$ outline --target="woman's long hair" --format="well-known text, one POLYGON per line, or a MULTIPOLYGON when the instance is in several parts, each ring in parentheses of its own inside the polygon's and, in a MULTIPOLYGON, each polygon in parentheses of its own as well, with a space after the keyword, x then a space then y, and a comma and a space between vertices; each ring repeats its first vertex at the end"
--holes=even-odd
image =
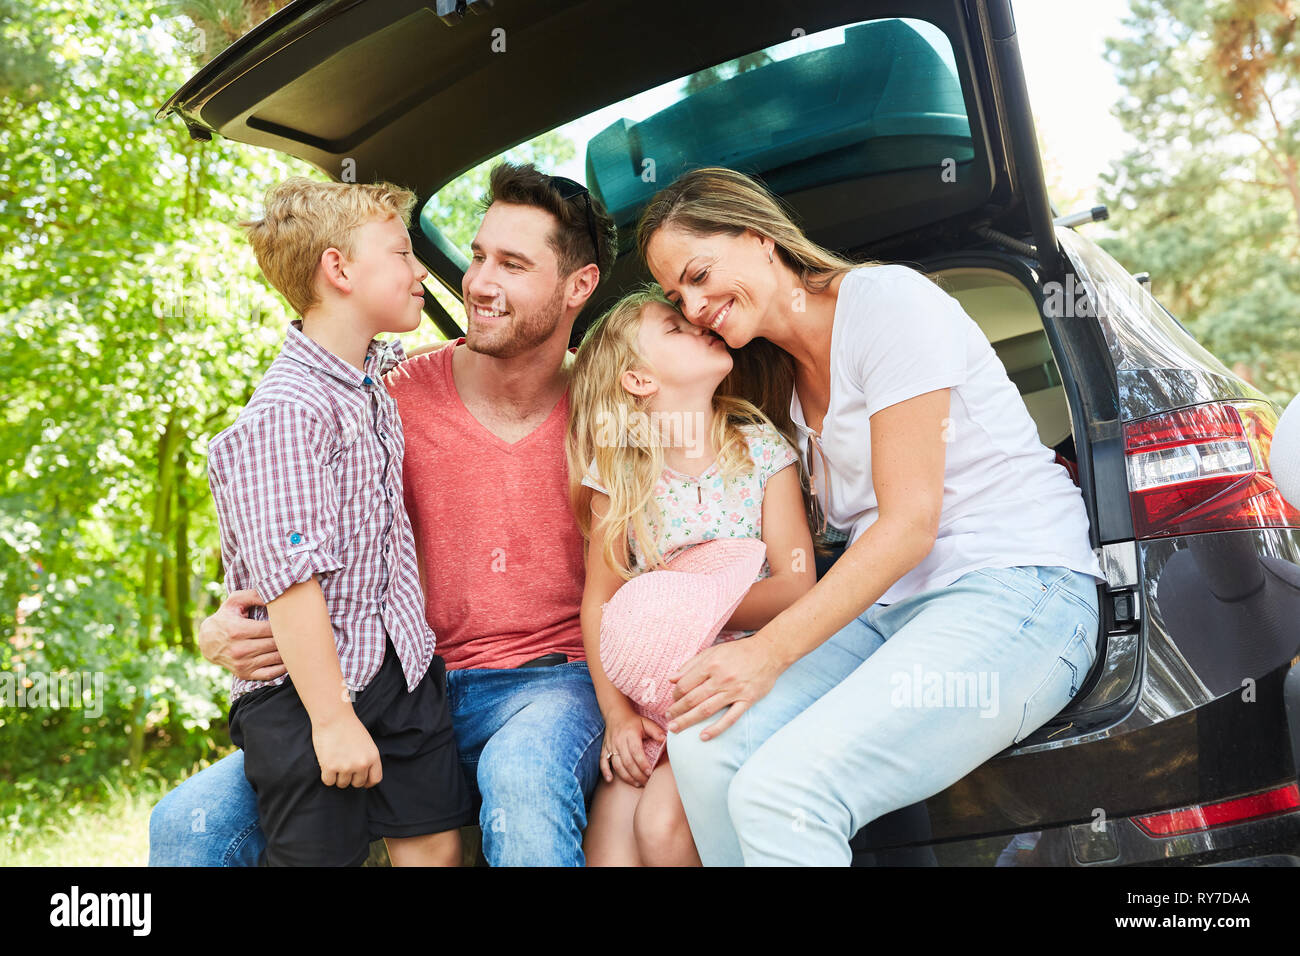
MULTIPOLYGON (((604 520, 606 531, 603 560, 625 580, 634 576, 627 551, 628 531, 632 531, 649 566, 640 571, 652 570, 663 563, 662 554, 646 520, 647 509, 654 509, 656 523, 662 525, 653 493, 665 466, 660 430, 649 414, 648 399, 632 395, 620 384, 624 373, 633 369, 654 370, 637 349, 643 309, 655 302, 677 311, 657 284, 648 284, 629 293, 591 324, 581 342, 571 371, 569 428, 566 438, 570 504, 585 542, 590 542, 592 530, 591 501, 593 490, 580 484, 594 458, 596 477, 608 492, 611 504, 604 520)), ((751 403, 716 390, 710 432, 712 446, 718 448, 718 469, 726 481, 744 475, 753 466, 743 425, 768 423, 767 417, 751 403)))
MULTIPOLYGON (((704 167, 687 172, 652 198, 637 224, 637 248, 644 263, 649 242, 658 230, 670 226, 696 236, 723 234, 737 236, 749 230, 774 241, 776 254, 793 270, 808 294, 825 293, 836 277, 858 268, 882 265, 874 260, 856 263, 811 241, 776 197, 756 179, 723 167, 704 167)), ((788 413, 794 386, 794 360, 787 352, 763 338, 756 338, 739 350, 733 350, 734 369, 718 388, 719 393, 744 397, 753 403, 802 454, 803 444, 788 413)), ((801 467, 804 501, 811 529, 820 523, 820 505, 807 480, 807 471, 801 467)), ((815 543, 819 553, 829 553, 821 541, 815 543)))

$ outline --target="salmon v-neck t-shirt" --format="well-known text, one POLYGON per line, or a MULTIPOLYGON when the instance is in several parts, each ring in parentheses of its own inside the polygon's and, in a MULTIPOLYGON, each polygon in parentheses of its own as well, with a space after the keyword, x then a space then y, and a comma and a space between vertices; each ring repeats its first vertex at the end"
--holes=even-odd
POLYGON ((404 496, 422 569, 426 617, 447 668, 511 668, 551 652, 563 652, 569 661, 585 660, 579 610, 585 577, 582 540, 568 503, 565 440, 569 410, 567 390, 541 425, 513 445, 496 436, 471 414, 456 391, 452 371, 452 351, 466 341, 463 337, 435 351, 406 360, 384 378, 397 404, 405 435, 404 496))

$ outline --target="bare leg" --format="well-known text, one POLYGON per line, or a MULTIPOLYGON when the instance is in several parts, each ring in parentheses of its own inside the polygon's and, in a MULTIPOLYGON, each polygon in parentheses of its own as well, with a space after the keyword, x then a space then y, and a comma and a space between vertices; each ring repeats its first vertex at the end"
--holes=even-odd
POLYGON ((635 808, 632 829, 640 859, 645 866, 702 866, 701 861, 696 849, 666 752, 653 771, 635 808))
POLYGON ((459 866, 462 858, 461 842, 459 828, 441 832, 411 837, 385 839, 392 866, 459 866))
POLYGON ((609 782, 599 780, 594 794, 583 846, 587 866, 642 866, 633 831, 633 817, 646 790, 632 786, 616 776, 609 782))

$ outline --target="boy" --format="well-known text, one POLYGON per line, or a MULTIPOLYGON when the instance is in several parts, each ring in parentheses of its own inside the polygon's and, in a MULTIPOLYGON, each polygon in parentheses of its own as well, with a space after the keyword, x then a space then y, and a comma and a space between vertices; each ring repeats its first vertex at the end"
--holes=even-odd
POLYGON ((259 819, 268 839, 263 865, 361 865, 372 839, 385 837, 393 865, 458 865, 460 855, 459 826, 472 821, 472 804, 461 770, 445 697, 445 672, 424 612, 413 539, 401 489, 403 434, 395 405, 379 378, 404 356, 399 345, 374 341, 375 333, 412 331, 421 320, 425 271, 413 255, 407 230, 415 196, 392 185, 322 183, 295 176, 267 192, 264 219, 243 223, 263 273, 302 318, 287 330, 285 345, 236 421, 209 444, 209 477, 218 512, 227 591, 253 587, 263 599, 288 674, 271 681, 232 681, 231 738, 245 753, 245 773, 257 796, 259 819))

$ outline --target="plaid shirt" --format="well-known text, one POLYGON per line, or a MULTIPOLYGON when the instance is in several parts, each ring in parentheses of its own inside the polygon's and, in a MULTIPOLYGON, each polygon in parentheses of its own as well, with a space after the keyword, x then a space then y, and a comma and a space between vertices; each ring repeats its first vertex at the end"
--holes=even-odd
MULTIPOLYGON (((435 638, 425 619, 412 531, 403 501, 401 480, 404 438, 396 406, 379 377, 405 357, 399 343, 370 342, 362 373, 303 334, 298 320, 287 331, 284 346, 234 424, 213 438, 209 445, 209 481, 217 507, 227 592, 252 587, 269 603, 294 584, 320 576, 344 680, 350 690, 362 691, 382 666, 386 633, 398 653, 409 691, 424 676, 434 652, 435 638)), ((284 675, 272 681, 232 680, 231 702, 250 690, 283 682, 284 675)))

